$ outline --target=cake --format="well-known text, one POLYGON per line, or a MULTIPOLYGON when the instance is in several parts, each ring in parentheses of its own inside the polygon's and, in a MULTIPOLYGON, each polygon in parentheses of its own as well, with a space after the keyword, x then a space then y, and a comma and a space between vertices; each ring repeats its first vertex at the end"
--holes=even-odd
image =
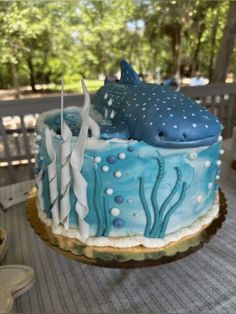
POLYGON ((177 243, 183 239, 195 234, 207 227, 219 214, 218 184, 221 148, 221 123, 206 108, 180 92, 164 86, 143 82, 127 61, 121 60, 121 77, 119 81, 110 81, 106 79, 104 84, 93 97, 92 104, 84 83, 82 82, 85 98, 83 107, 68 107, 63 110, 52 110, 39 115, 37 122, 36 176, 38 216, 42 223, 50 229, 52 234, 76 241, 84 247, 98 247, 105 251, 109 248, 132 250, 134 248, 154 250, 160 250, 172 243, 177 243))

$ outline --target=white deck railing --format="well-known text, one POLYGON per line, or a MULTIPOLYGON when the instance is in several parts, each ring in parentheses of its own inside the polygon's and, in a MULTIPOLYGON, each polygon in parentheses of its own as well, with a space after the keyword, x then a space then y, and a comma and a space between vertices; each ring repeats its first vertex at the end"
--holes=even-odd
MULTIPOLYGON (((33 178, 34 157, 35 122, 38 114, 42 112, 60 107, 60 97, 51 96, 53 97, 47 97, 26 99, 14 100, 0 101, 0 168, 5 167, 4 175, 8 176, 7 183, 13 183, 19 181, 19 166, 23 164, 27 164, 28 173, 26 178, 33 178)), ((207 107, 211 112, 218 116, 221 122, 224 126, 223 136, 226 138, 230 137, 232 133, 232 129, 236 124, 236 84, 209 84, 211 85, 200 87, 186 87, 182 89, 183 93, 197 100, 207 107)), ((83 95, 67 95, 64 100, 65 106, 81 106, 83 103, 83 95)), ((0 185, 4 185, 1 182, 1 170, 0 173, 0 185)))

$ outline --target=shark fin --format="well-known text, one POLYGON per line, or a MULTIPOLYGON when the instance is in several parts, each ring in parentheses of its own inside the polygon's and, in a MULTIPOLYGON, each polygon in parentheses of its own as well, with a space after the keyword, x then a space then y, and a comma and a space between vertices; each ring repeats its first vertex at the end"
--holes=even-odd
POLYGON ((121 60, 120 64, 121 72, 121 78, 119 82, 121 84, 133 84, 133 85, 141 83, 141 80, 138 75, 134 70, 130 64, 125 60, 121 60))
POLYGON ((107 76, 106 76, 104 81, 104 85, 107 85, 111 83, 111 82, 107 76))

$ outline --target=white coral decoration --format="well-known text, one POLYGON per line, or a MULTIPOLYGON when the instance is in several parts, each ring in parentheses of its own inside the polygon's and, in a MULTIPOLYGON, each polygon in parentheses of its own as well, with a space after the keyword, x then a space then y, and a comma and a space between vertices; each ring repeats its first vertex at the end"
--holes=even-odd
POLYGON ((90 98, 85 84, 83 80, 81 80, 82 85, 85 99, 84 100, 84 104, 81 110, 81 115, 82 123, 80 131, 79 136, 72 151, 70 161, 72 169, 73 177, 74 180, 73 185, 73 189, 77 199, 76 207, 75 208, 79 218, 79 231, 82 237, 86 240, 89 236, 89 224, 84 220, 88 213, 87 194, 87 183, 85 179, 81 173, 82 168, 84 159, 84 152, 87 141, 88 136, 89 118, 90 102, 90 98))
POLYGON ((46 144, 47 152, 51 161, 47 168, 48 168, 49 185, 50 193, 50 198, 52 209, 51 207, 53 226, 55 228, 59 225, 60 221, 59 216, 58 195, 57 173, 56 160, 56 155, 53 146, 52 140, 52 136, 51 132, 48 127, 47 127, 45 131, 45 140, 46 144))
POLYGON ((63 123, 62 132, 62 138, 63 142, 61 145, 61 198, 60 205, 61 223, 64 224, 65 229, 68 230, 69 228, 69 214, 71 205, 70 204, 70 186, 71 180, 70 165, 71 143, 72 137, 72 133, 70 129, 64 120, 61 122, 63 123))

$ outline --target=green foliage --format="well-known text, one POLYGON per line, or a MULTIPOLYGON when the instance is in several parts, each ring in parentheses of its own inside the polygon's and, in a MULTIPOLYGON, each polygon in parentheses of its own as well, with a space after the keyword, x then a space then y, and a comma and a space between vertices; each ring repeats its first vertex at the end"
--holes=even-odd
MULTIPOLYGON (((69 90, 74 89, 78 90, 79 79, 83 77, 95 80, 95 88, 99 74, 114 75, 119 69, 119 60, 126 57, 140 73, 149 73, 155 77, 158 67, 167 75, 176 74, 189 75, 196 70, 201 70, 206 75, 210 75, 225 23, 229 2, 227 1, 183 0, 179 1, 173 0, 160 1, 152 0, 107 0, 103 1, 89 0, 55 1, 34 0, 28 1, 0 1, 0 89, 17 85, 18 80, 20 85, 42 83, 53 83, 58 85, 63 74, 69 90)), ((236 58, 234 54, 230 69, 235 70, 236 58)))

